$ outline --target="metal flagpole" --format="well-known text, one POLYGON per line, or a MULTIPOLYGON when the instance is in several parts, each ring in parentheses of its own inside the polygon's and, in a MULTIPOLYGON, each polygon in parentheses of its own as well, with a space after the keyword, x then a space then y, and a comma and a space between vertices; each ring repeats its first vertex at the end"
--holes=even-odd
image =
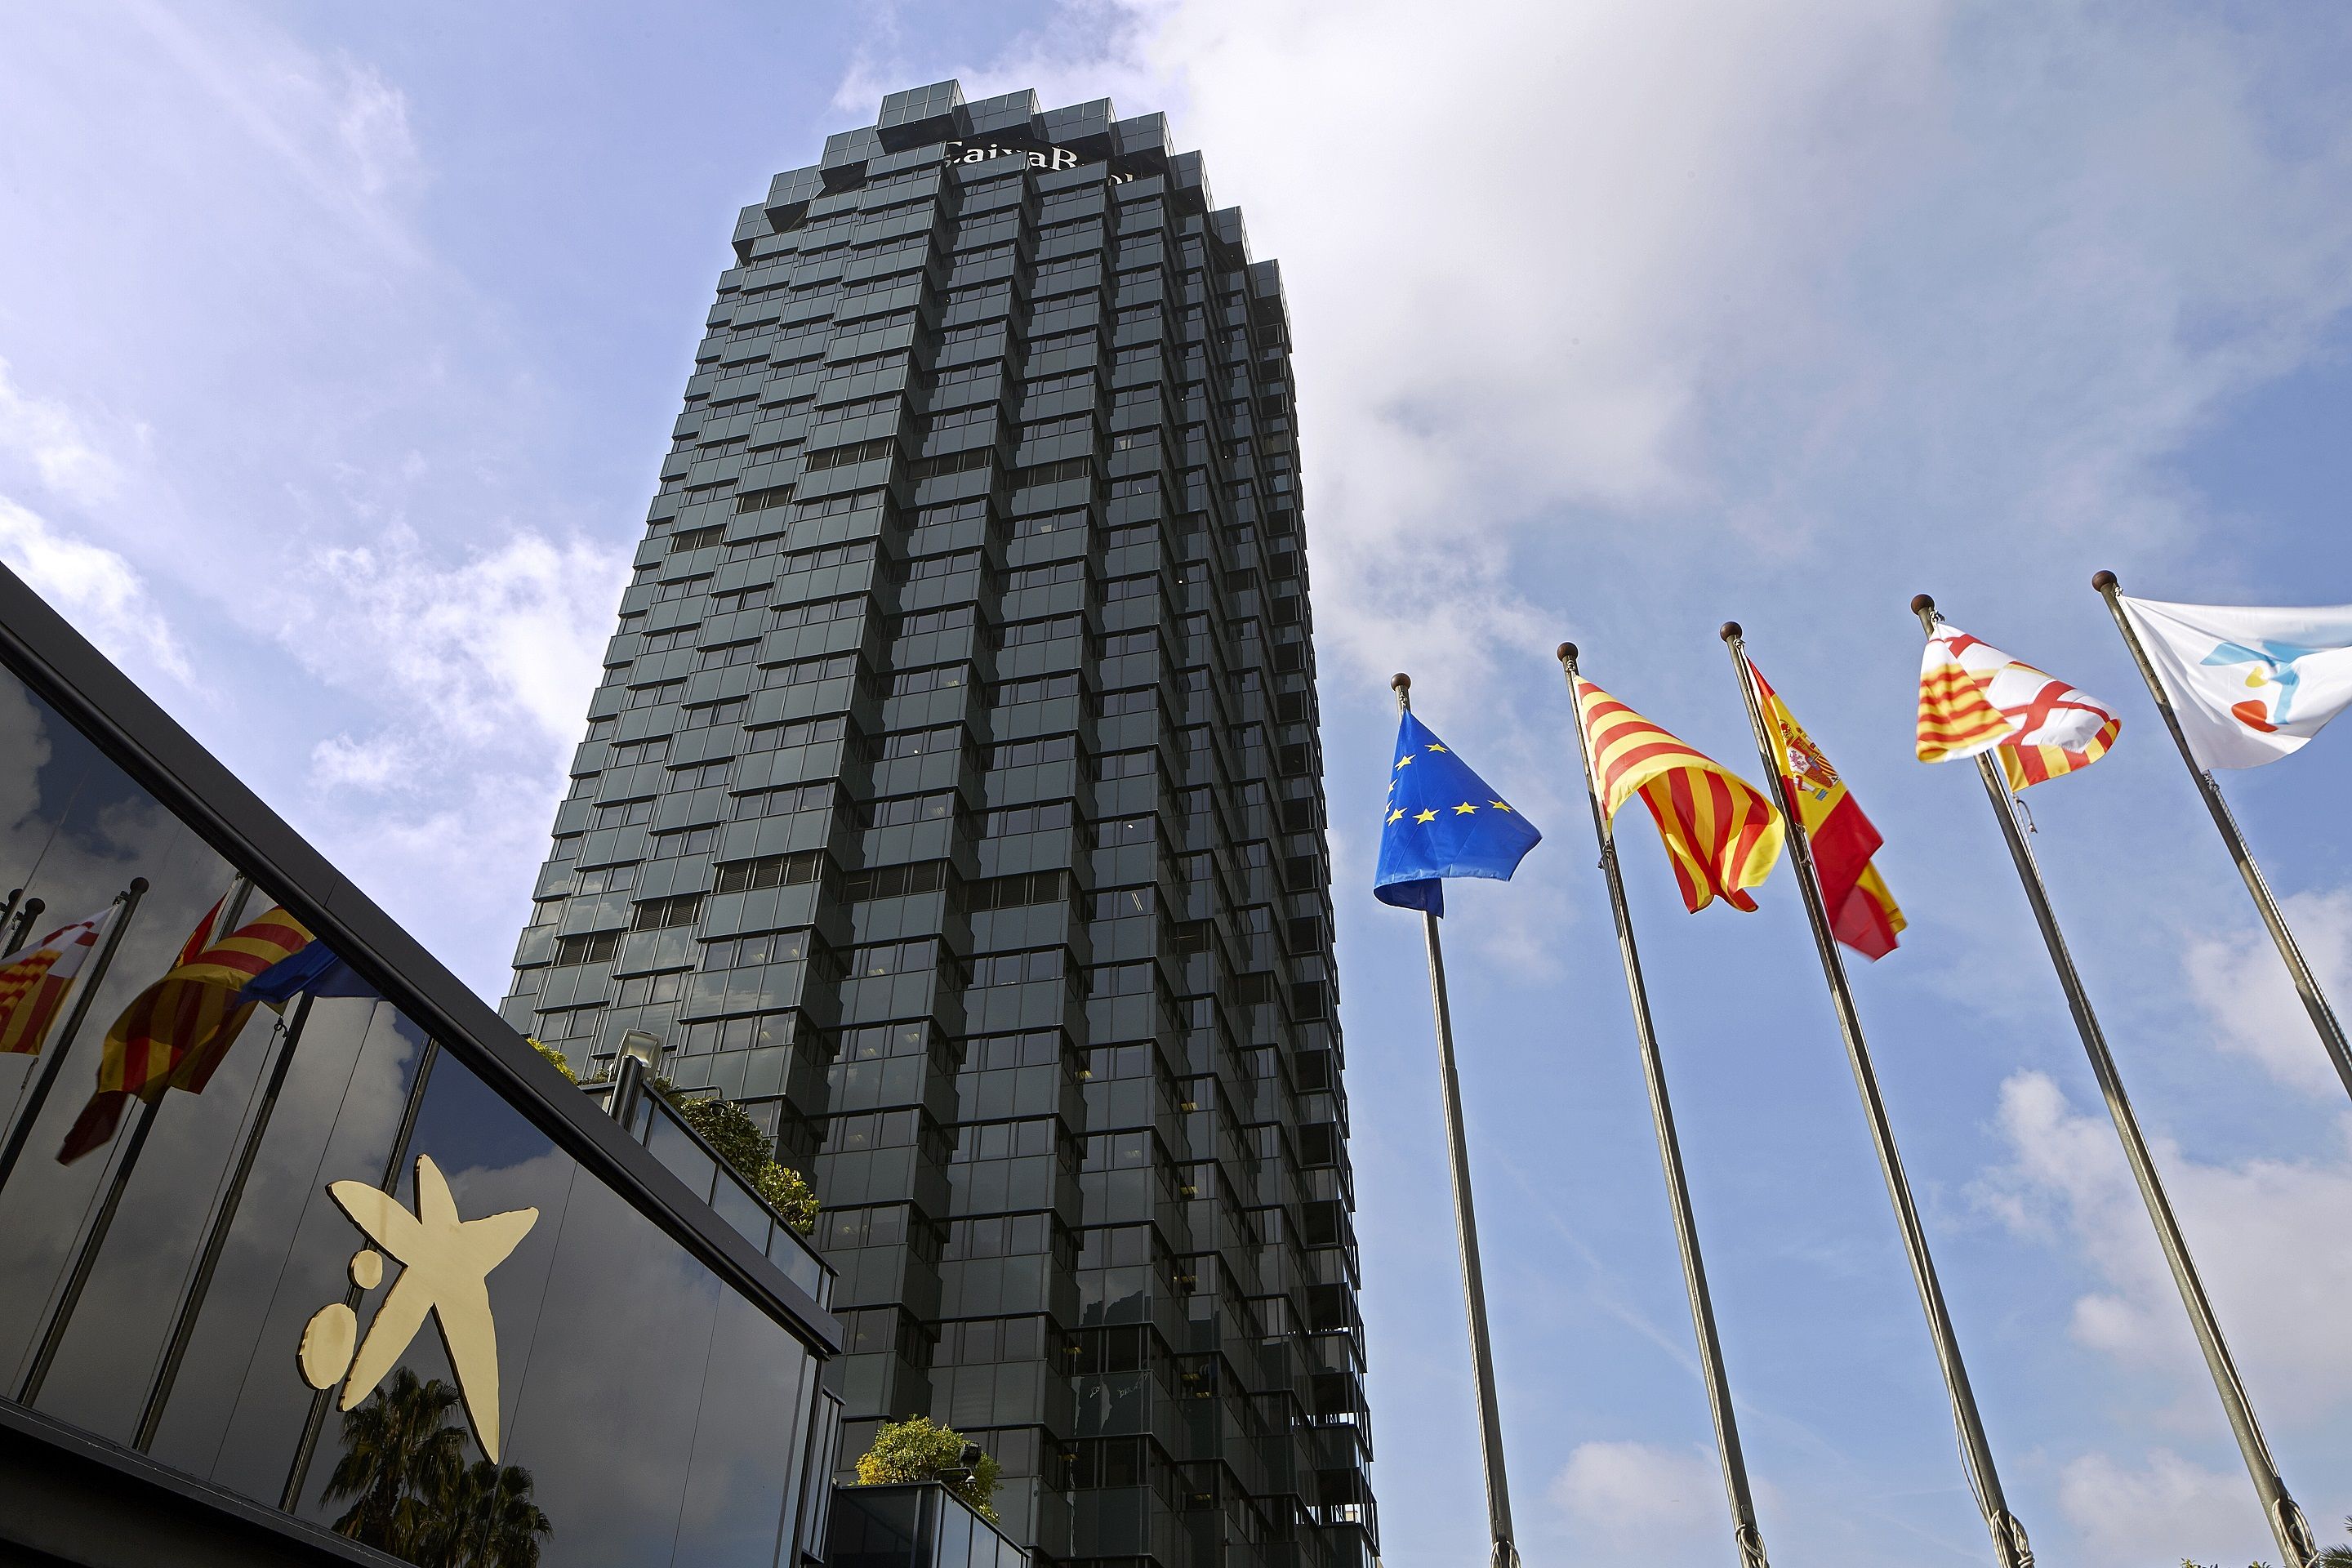
POLYGON ((1809 921, 1859 1094, 1947 1386, 1969 1483, 1992 1538, 2000 1568, 2032 1568, 2033 1557, 2022 1523, 2009 1510, 1885 1108, 1818 879, 1809 836, 1787 784, 1780 749, 1764 717, 1738 623, 1727 622, 1720 634, 1728 646, 1767 778, 1773 781, 1790 823, 1787 839, 1809 921))
POLYGON ((1748 1482, 1666 1086, 1611 827, 1593 770, 1578 691, 1578 648, 1563 642, 1557 650, 1575 711, 1575 730, 1623 966, 1694 1325, 1699 1347, 1718 1451, 1743 1568, 1769 1568, 1748 1482))
POLYGON ((2113 572, 2102 570, 2094 576, 2091 584, 2105 600, 2224 842, 2293 978, 2304 1005, 2347 1093, 2352 1093, 2352 1046, 2285 921, 2271 889, 2250 851, 2211 773, 2197 764, 2169 696, 2121 604, 2118 581, 2113 572))
POLYGON ((5 1144, 0 1146, 0 1190, 5 1188, 22 1155, 31 1132, 61 1069, 62 1065, 149 884, 144 877, 135 877, 115 901, 121 908, 100 950, 79 980, 81 989, 58 1037, 48 1044, 30 1090, 5 1144))
MULTIPOLYGON (((1481 1454, 1490 1525, 1490 1568, 1517 1568, 1520 1559, 1516 1548, 1496 1387, 1470 1174, 1437 916, 1423 911, 1437 1041, 1443 1110, 1449 1153, 1449 1170, 1462 1264, 1479 1422, 1481 1454)), ((1402 710, 1410 711, 1410 677, 1400 672, 1391 680, 1402 710)))
POLYGON ((197 1262, 177 1309, 163 1358, 152 1379, 131 1445, 142 1453, 151 1448, 171 1395, 264 1138, 316 998, 306 991, 288 1024, 228 1181, 200 1249, 197 1262))
MULTIPOLYGON (((61 1345, 158 1116, 166 1090, 160 1085, 153 1100, 143 1100, 137 1121, 118 1158, 103 1200, 79 1247, 58 1300, 50 1313, 32 1363, 16 1397, 21 1405, 35 1404, 61 1345)), ((240 873, 234 879, 214 937, 234 931, 253 888, 251 881, 240 873)))
MULTIPOLYGON (((26 900, 19 906, 16 905, 12 895, 11 910, 16 919, 15 928, 0 942, 0 957, 13 957, 27 942, 34 922, 46 909, 46 902, 37 896, 26 900)), ((0 921, 0 926, 5 926, 5 921, 0 921)))
MULTIPOLYGON (((2280 1477, 2133 1111, 2106 1042, 2061 932, 2032 854, 2018 821, 2018 807, 2002 772, 1989 751, 1976 755, 1978 768, 2147 1211, 2286 1568, 2314 1568, 2318 1550, 2307 1521, 2280 1477)), ((1931 637, 1939 620, 1931 596, 1919 595, 1911 605, 1931 637)))
MULTIPOLYGON (((436 1040, 425 1040, 399 1121, 390 1143, 380 1189, 388 1194, 396 1194, 404 1158, 414 1134, 434 1065, 440 1050, 436 1040)), ((302 1491, 329 1412, 332 1388, 315 1390, 280 1498, 279 1509, 289 1513, 298 1513, 302 1491)), ((365 1293, 355 1280, 347 1289, 343 1305, 355 1311, 365 1293)))

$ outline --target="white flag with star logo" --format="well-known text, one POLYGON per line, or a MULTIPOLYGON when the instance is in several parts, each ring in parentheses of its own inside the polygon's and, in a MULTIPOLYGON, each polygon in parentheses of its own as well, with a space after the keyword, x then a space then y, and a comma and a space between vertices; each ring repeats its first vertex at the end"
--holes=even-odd
POLYGON ((2352 606, 2292 607, 2216 606, 2158 602, 2123 596, 2121 600, 2171 700, 2193 756, 2203 768, 2245 768, 2267 763, 2295 752, 2352 701, 2352 606))

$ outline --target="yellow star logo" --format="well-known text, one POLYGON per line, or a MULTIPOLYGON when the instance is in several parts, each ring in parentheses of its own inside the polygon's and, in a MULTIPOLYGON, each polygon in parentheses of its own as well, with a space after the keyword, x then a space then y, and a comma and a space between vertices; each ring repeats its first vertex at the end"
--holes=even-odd
POLYGON ((1401 769, 1415 760, 1412 754, 1408 754, 1399 759, 1394 765, 1395 769, 1401 769))
POLYGON ((1493 809, 1506 813, 1510 813, 1512 809, 1505 803, 1498 800, 1489 801, 1489 806, 1493 809))
MULTIPOLYGON (((408 1347, 428 1313, 436 1315, 467 1415, 486 1457, 495 1463, 499 1455, 499 1386, 496 1336, 486 1276, 512 1252, 536 1223, 540 1211, 530 1207, 468 1221, 460 1218, 446 1180, 430 1156, 419 1155, 416 1169, 417 1210, 413 1213, 390 1194, 362 1181, 331 1183, 328 1193, 356 1226, 404 1267, 352 1360, 340 1408, 349 1412, 369 1395, 408 1347)), ((341 1321, 331 1330, 319 1323, 331 1313, 351 1314, 338 1303, 321 1312, 305 1336, 304 1373, 340 1371, 331 1359, 314 1368, 310 1334, 335 1340, 349 1329, 341 1321)), ((381 1278, 382 1259, 364 1250, 352 1273, 362 1285, 381 1278)), ((331 1386, 331 1376, 311 1377, 313 1387, 331 1386)))
POLYGON ((1425 809, 1414 816, 1413 821, 1417 823, 1426 823, 1434 819, 1437 815, 1434 810, 1425 809))
POLYGON ((1403 809, 1400 807, 1391 812, 1386 819, 1387 823, 1392 823, 1402 818, 1406 815, 1403 809))
POLYGON ((1465 802, 1457 805, 1452 808, 1455 815, 1465 815, 1474 814, 1477 808, 1475 805, 1465 802))
POLYGON ((1431 752, 1444 752, 1447 750, 1440 743, 1432 743, 1427 746, 1426 750, 1431 752))

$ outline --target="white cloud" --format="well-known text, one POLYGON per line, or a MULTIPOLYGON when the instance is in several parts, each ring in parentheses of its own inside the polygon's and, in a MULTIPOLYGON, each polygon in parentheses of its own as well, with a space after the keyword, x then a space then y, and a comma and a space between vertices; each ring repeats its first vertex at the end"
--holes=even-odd
POLYGON ((77 629, 118 660, 161 668, 184 681, 191 678, 189 668, 161 611, 151 597, 142 579, 123 557, 106 548, 61 535, 40 516, 5 497, 0 497, 0 559, 68 617, 77 629))
MULTIPOLYGON (((2305 1420, 2352 1407, 2352 1345, 2340 1331, 2340 1304, 2352 1291, 2352 1255, 2312 1242, 2352 1228, 2352 1155, 2300 1163, 2257 1158, 2220 1165, 2189 1158, 2170 1140, 2152 1131, 2148 1137, 2166 1188, 2256 1405, 2271 1418, 2305 1420)), ((2202 1432, 2221 1421, 2186 1316, 2114 1131, 2105 1116, 2077 1112, 2047 1075, 2021 1071, 2003 1083, 1998 1122, 2011 1161, 1982 1180, 1978 1196, 2012 1228, 2081 1261, 2096 1281, 2074 1302, 2072 1331, 2078 1342, 2130 1367, 2156 1371, 2180 1397, 2179 1416, 2202 1432)))
MULTIPOLYGON (((2330 1100, 2344 1091, 2266 929, 2254 927, 2219 933, 2190 933, 2187 941, 2186 967, 2192 995, 2207 1015, 2221 1046, 2259 1064, 2278 1081, 2330 1100)), ((2293 893, 2281 900, 2285 918, 2323 989, 2332 998, 2352 995, 2352 892, 2293 893)))
POLYGON ((972 97, 1034 85, 1049 105, 1113 93, 1122 112, 1168 108, 1180 145, 1205 149, 1213 194, 1248 214, 1255 255, 1281 259, 1297 339, 1319 631, 1366 686, 1401 663, 1468 689, 1548 649, 1570 618, 1618 623, 1653 584, 1800 560, 1835 539, 1898 550, 1941 521, 2025 536, 2100 526, 2177 536, 2183 500, 2152 466, 2229 395, 2295 362, 2352 291, 2352 216, 2336 201, 2348 157, 2340 124, 2275 136, 2257 66, 2271 39, 2074 10, 2038 12, 1989 39, 1955 7, 1812 0, 1759 10, 1686 1, 1449 7, 1440 26, 1408 0, 1136 0, 1062 7, 986 61, 942 59, 911 28, 880 27, 837 100, 868 113, 878 89, 957 74, 972 97), (1525 577, 1528 551, 1580 543, 1571 572, 1612 574, 1607 600, 1525 577))
POLYGON ((2079 1531, 2090 1561, 2131 1568, 2185 1560, 2233 1564, 2274 1552, 2245 1474, 2210 1471, 2166 1448, 2156 1448, 2139 1468, 2129 1468, 2103 1453, 2086 1454, 2066 1464, 2060 1478, 2059 1502, 2065 1518, 2079 1531))
POLYGON ((1550 1484, 1549 1498, 1574 1526, 1620 1547, 1726 1537, 1729 1531, 1719 1472, 1711 1456, 1698 1448, 1673 1448, 1631 1439, 1580 1443, 1550 1484))
POLYGON ((526 530, 507 534, 501 542, 452 561, 404 529, 393 529, 376 544, 330 549, 319 558, 324 588, 289 607, 295 617, 282 633, 289 647, 329 680, 369 690, 380 703, 396 702, 417 741, 451 732, 477 744, 499 738, 520 721, 543 747, 576 740, 584 724, 584 699, 599 679, 601 658, 628 569, 626 552, 574 540, 560 543, 526 530))
POLYGON ((311 752, 310 779, 315 785, 324 788, 357 787, 375 791, 415 780, 412 761, 395 741, 384 735, 362 742, 341 732, 315 743, 311 752))
POLYGON ((64 499, 85 503, 108 498, 118 489, 120 475, 115 462, 87 435, 79 420, 61 403, 27 395, 14 384, 6 360, 0 358, 0 455, 29 462, 41 485, 64 499))

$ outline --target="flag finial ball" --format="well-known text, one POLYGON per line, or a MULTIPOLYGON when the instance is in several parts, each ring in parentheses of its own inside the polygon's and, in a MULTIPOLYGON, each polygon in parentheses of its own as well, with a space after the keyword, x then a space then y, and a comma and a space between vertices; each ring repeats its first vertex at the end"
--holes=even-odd
POLYGON ((2118 580, 2113 571, 2103 569, 2093 574, 2092 585, 2095 591, 2103 594, 2118 586, 2118 580))
POLYGON ((1720 626, 1719 635, 1721 639, 1727 643, 1739 638, 1744 635, 1740 624, 1735 621, 1727 621, 1720 626))
POLYGON ((134 877, 129 885, 131 891, 143 895, 148 890, 150 884, 144 877, 134 877))
POLYGON ((1412 681, 1407 673, 1399 672, 1392 676, 1391 683, 1391 689, 1399 691, 1409 690, 1412 681))
POLYGON ((1556 648, 1556 658, 1563 663, 1577 658, 1579 651, 1577 645, 1571 642, 1563 642, 1556 648))
POLYGON ((1921 594, 1914 596, 1910 607, 1915 614, 1922 614, 1935 609, 1935 602, 1929 595, 1921 594))

